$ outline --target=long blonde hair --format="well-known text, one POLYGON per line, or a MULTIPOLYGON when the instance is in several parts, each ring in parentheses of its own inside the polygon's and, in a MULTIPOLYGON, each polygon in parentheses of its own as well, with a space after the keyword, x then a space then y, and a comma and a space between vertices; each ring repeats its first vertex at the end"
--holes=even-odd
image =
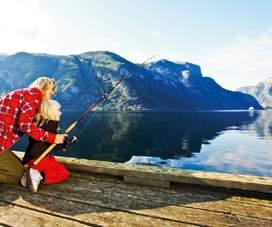
POLYGON ((56 82, 55 80, 48 77, 46 77, 42 76, 38 78, 33 82, 29 85, 29 88, 38 88, 44 92, 51 87, 52 87, 53 91, 56 92, 57 86, 56 87, 56 82))
POLYGON ((46 121, 50 120, 54 120, 55 121, 59 120, 57 116, 57 113, 61 107, 60 103, 55 100, 49 99, 51 100, 46 100, 42 102, 39 113, 37 114, 36 121, 39 126, 43 125, 46 121))

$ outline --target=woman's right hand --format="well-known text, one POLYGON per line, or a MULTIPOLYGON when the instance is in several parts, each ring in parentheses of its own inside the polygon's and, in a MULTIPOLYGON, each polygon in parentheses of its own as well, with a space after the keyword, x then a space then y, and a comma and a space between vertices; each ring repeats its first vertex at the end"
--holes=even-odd
POLYGON ((54 143, 57 144, 63 144, 65 139, 66 136, 67 138, 67 134, 57 134, 55 138, 55 139, 54 143))

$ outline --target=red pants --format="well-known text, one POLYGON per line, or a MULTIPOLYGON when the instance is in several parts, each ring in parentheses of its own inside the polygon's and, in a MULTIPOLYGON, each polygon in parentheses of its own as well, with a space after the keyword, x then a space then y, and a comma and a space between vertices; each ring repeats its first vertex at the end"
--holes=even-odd
POLYGON ((69 176, 69 172, 64 165, 58 162, 57 161, 53 155, 48 155, 45 157, 36 165, 33 164, 34 160, 31 160, 28 164, 29 167, 37 169, 44 177, 43 182, 45 184, 49 184, 58 183, 66 180, 69 176))

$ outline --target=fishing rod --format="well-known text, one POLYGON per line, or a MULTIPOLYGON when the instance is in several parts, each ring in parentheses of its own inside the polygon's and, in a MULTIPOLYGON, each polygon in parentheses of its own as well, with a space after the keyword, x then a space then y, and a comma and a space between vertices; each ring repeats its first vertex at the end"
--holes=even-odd
MULTIPOLYGON (((119 84, 130 77, 132 74, 138 70, 138 67, 136 67, 136 69, 130 72, 129 72, 124 76, 114 85, 113 85, 111 89, 102 95, 100 99, 90 106, 79 118, 75 121, 65 130, 64 134, 69 134, 77 125, 77 124, 85 118, 98 104, 109 97, 110 95, 119 84)), ((57 144, 52 144, 34 161, 34 165, 37 165, 48 153, 52 151, 57 144)), ((160 54, 157 54, 152 56, 147 59, 141 64, 139 65, 144 65, 149 61, 155 57, 159 55, 160 54)))

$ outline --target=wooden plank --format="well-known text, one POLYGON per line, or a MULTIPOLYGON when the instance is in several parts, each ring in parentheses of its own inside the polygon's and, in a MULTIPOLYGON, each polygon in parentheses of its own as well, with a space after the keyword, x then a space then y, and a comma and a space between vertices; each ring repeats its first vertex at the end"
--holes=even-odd
POLYGON ((233 202, 245 203, 250 204, 262 206, 272 207, 272 200, 263 199, 259 199, 246 197, 232 196, 229 200, 233 202))
POLYGON ((197 225, 228 226, 235 225, 239 225, 245 222, 253 224, 262 223, 265 225, 272 225, 272 221, 259 219, 255 218, 251 218, 229 214, 208 211, 199 209, 184 207, 171 206, 155 202, 145 201, 141 201, 130 198, 118 197, 115 196, 111 198, 110 197, 106 197, 101 193, 94 193, 89 191, 82 188, 74 188, 71 190, 66 189, 68 188, 55 187, 52 191, 52 187, 42 187, 40 192, 43 196, 48 198, 51 196, 61 200, 67 200, 71 202, 77 202, 81 204, 96 206, 104 208, 108 208, 121 211, 155 218, 160 219, 172 220, 176 222, 185 223, 189 223, 197 225))
POLYGON ((58 157, 58 159, 65 164, 72 170, 78 170, 90 172, 108 174, 118 176, 126 176, 147 179, 159 180, 173 182, 184 183, 209 186, 229 188, 272 193, 272 177, 267 177, 252 176, 233 174, 219 173, 199 171, 184 170, 167 168, 161 168, 152 166, 136 165, 129 165, 120 163, 116 163, 81 159, 71 158, 58 157))
MULTIPOLYGON (((261 206, 272 206, 272 198, 271 196, 269 200, 267 199, 262 199, 264 200, 252 198, 236 196, 234 195, 230 196, 226 196, 226 193, 219 193, 217 191, 213 191, 213 187, 211 187, 209 191, 204 193, 202 189, 201 196, 202 197, 204 197, 204 195, 209 198, 211 197, 215 197, 215 195, 220 197, 224 194, 225 200, 242 203, 257 204, 261 206), (211 192, 212 190, 212 194, 211 196, 211 192)), ((85 178, 90 180, 94 179, 93 175, 96 174, 92 172, 88 172, 88 167, 87 165, 87 169, 86 170, 84 166, 83 170, 87 171, 85 175, 81 173, 79 175, 77 169, 81 169, 80 165, 83 163, 84 164, 85 162, 90 163, 98 163, 98 165, 103 165, 104 162, 88 160, 82 159, 84 160, 70 158, 58 157, 59 159, 65 163, 69 163, 72 164, 80 162, 79 163, 81 164, 78 166, 75 164, 75 171, 72 172, 73 175, 81 178, 85 178)), ((111 176, 118 175, 118 173, 113 173, 113 175, 106 173, 108 177, 103 176, 102 182, 101 186, 104 187, 103 184, 108 183, 104 180, 112 182, 116 182, 118 181, 111 176)), ((175 190, 169 190, 167 194, 171 194, 170 198, 176 199, 175 198, 175 190)), ((194 190, 194 196, 197 196, 196 191, 195 193, 196 186, 192 185, 190 190, 194 190)), ((19 157, 20 157, 24 156, 22 152, 15 152, 19 157)), ((117 163, 111 163, 111 165, 119 167, 118 166, 121 164, 117 163)), ((158 191, 161 189, 157 188, 153 188, 152 190, 156 190, 158 194, 158 191)), ((186 187, 185 186, 186 193, 191 193, 187 191, 188 187, 186 187)), ((183 187, 179 187, 179 191, 183 190, 183 187)), ((263 177, 258 177, 258 178, 263 179, 268 179, 263 177)), ((95 177, 97 182, 100 178, 95 177)), ((105 166, 107 166, 109 162, 106 162, 105 166)), ((139 186, 135 185, 134 187, 136 188, 139 186)), ((152 191, 150 195, 151 197, 153 192, 152 191)), ((101 179, 101 174, 98 174, 100 177, 101 179)), ((122 184, 120 184, 120 187, 122 187, 122 184)), ((133 185, 129 186, 133 188, 133 185)), ((163 190, 162 193, 166 193, 163 190)), ((92 166, 89 167, 92 168, 92 166)))
MULTIPOLYGON (((255 198, 250 198, 234 196, 230 193, 216 193, 211 189, 210 193, 213 193, 213 195, 194 190, 188 192, 188 188, 183 190, 170 190, 136 186, 130 187, 127 185, 116 182, 106 183, 102 181, 98 182, 94 179, 90 182, 84 173, 78 180, 73 177, 65 184, 57 185, 53 185, 46 187, 41 187, 40 196, 50 197, 77 203, 113 210, 116 212, 126 213, 146 217, 153 219, 161 219, 165 221, 171 221, 175 223, 183 223, 199 225, 205 224, 215 226, 229 225, 244 226, 255 226, 257 225, 272 226, 271 219, 271 205, 269 200, 259 200, 255 198), (63 197, 65 193, 69 193, 67 197, 63 197), (83 195, 78 196, 78 192, 83 195), (162 196, 163 193, 168 196, 162 196), (135 194, 135 188, 137 189, 135 194)), ((139 176, 146 180, 150 179, 165 180, 166 172, 158 172, 154 173, 149 169, 144 170, 145 167, 140 167, 140 171, 136 172, 136 176, 139 176)), ((254 177, 238 176, 240 184, 245 184, 250 185, 254 177)), ((202 179, 215 182, 218 180, 203 177, 203 173, 201 178, 195 178, 198 180, 202 179)), ((105 167, 97 166, 94 168, 100 172, 104 173, 105 167)), ((119 176, 118 168, 112 171, 113 175, 119 176)), ((223 176, 220 173, 220 181, 224 181, 224 177, 228 178, 231 175, 223 176)), ((264 181, 268 184, 267 178, 259 178, 259 180, 264 181)), ((126 175, 134 178, 134 173, 126 175)), ((233 178, 229 178, 226 182, 230 182, 233 178)), ((131 169, 129 169, 126 173, 130 173, 131 169)), ((84 166, 88 169, 90 166, 84 166)), ((271 185, 267 184, 268 188, 271 185)), ((110 170, 106 168, 106 171, 110 170)))
MULTIPOLYGON (((52 226, 67 227, 82 226, 86 226, 84 224, 70 220, 65 219, 48 214, 39 212, 35 210, 29 209, 0 201, 0 225, 3 225, 15 227, 19 227, 26 226, 30 227, 45 226, 43 227, 52 226)), ((18 204, 20 200, 20 197, 17 202, 18 204)))
MULTIPOLYGON (((190 204, 190 207, 182 206, 175 206, 159 203, 155 201, 147 201, 136 199, 128 198, 112 195, 108 198, 103 195, 100 196, 98 193, 91 194, 91 195, 84 191, 84 197, 81 196, 77 197, 73 193, 69 192, 69 199, 73 200, 75 199, 81 202, 91 201, 91 204, 95 204, 99 206, 105 206, 109 207, 113 209, 120 209, 124 211, 128 211, 139 214, 146 215, 158 218, 163 218, 176 221, 193 223, 197 225, 202 225, 202 224, 214 226, 219 226, 238 225, 246 220, 254 226, 258 223, 262 223, 265 225, 272 225, 272 221, 270 220, 262 219, 254 217, 247 217, 240 215, 233 214, 232 212, 216 212, 203 208, 199 209, 192 204, 190 204)), ((61 195, 55 191, 50 195, 61 196, 61 195)), ((205 207, 213 206, 215 204, 212 203, 205 207)))
POLYGON ((89 186, 93 185, 97 190, 106 191, 104 189, 113 190, 113 183, 115 188, 119 190, 124 191, 128 194, 137 196, 138 195, 142 195, 143 190, 147 198, 154 199, 162 196, 164 201, 169 201, 170 204, 175 203, 176 200, 180 201, 181 197, 183 201, 197 202, 200 198, 205 201, 208 200, 223 200, 240 203, 244 203, 262 206, 272 206, 272 195, 268 194, 263 194, 245 193, 242 195, 237 192, 221 190, 215 190, 213 187, 203 188, 192 185, 181 185, 177 187, 169 189, 164 189, 153 187, 148 187, 130 184, 129 186, 125 184, 120 180, 107 178, 105 180, 104 176, 98 175, 78 173, 79 172, 72 172, 70 180, 69 185, 80 185, 80 183, 75 181, 82 181, 86 180, 88 182, 89 186), (254 196, 258 197, 262 197, 266 199, 254 198, 254 196))
MULTIPOLYGON (((24 212, 26 215, 34 211, 39 213, 38 217, 42 217, 40 222, 37 222, 38 226, 43 226, 43 221, 46 225, 46 219, 53 220, 55 216, 60 217, 67 223, 67 219, 72 220, 73 226, 81 226, 77 224, 85 223, 85 225, 102 226, 175 226, 192 226, 190 223, 159 219, 146 215, 145 216, 137 214, 110 209, 110 208, 93 205, 89 203, 72 200, 67 199, 66 194, 61 198, 47 194, 42 195, 38 193, 36 194, 31 193, 26 190, 19 188, 12 190, 2 190, 0 196, 0 201, 4 201, 8 204, 0 209, 0 222, 10 224, 6 222, 13 216, 13 212, 5 213, 9 206, 15 207, 16 210, 23 207, 25 210, 24 212), (1 219, 2 215, 7 217, 3 220, 1 219), (47 215, 53 216, 48 219, 47 215)), ((36 223, 36 218, 31 214, 27 221, 36 223)), ((23 226, 25 219, 18 219, 18 226, 23 226)), ((47 226, 57 226, 50 222, 47 226)), ((7 187, 7 188, 11 189, 11 187, 7 187)))
POLYGON ((153 186, 157 187, 166 188, 170 188, 170 182, 168 181, 156 180, 150 179, 146 179, 135 177, 124 176, 124 181, 125 183, 129 183, 141 185, 153 186))
MULTIPOLYGON (((94 173, 98 173, 107 174, 115 176, 124 176, 142 178, 146 180, 148 179, 165 181, 181 183, 201 185, 215 187, 222 187, 230 189, 237 189, 261 192, 272 193, 272 177, 264 177, 232 174, 208 172, 200 171, 184 170, 169 168, 161 168, 152 166, 140 165, 129 165, 121 163, 117 163, 82 159, 63 157, 57 157, 57 159, 66 165, 69 169, 77 171, 84 171, 94 173)), ((19 152, 16 152, 17 155, 21 157, 23 153, 19 152)))
POLYGON ((62 189, 72 190, 87 191, 93 193, 102 193, 108 197, 114 197, 112 196, 129 198, 139 200, 144 200, 147 202, 157 201, 163 205, 174 205, 195 208, 224 213, 235 214, 263 219, 272 220, 272 207, 263 205, 262 203, 257 203, 253 204, 249 203, 244 203, 237 201, 231 201, 231 194, 225 194, 217 192, 211 192, 210 190, 208 195, 207 191, 195 193, 193 188, 180 192, 172 193, 173 190, 158 190, 157 188, 139 187, 121 184, 104 183, 98 182, 100 183, 91 182, 85 179, 75 178, 71 178, 68 185, 63 184, 62 189))

